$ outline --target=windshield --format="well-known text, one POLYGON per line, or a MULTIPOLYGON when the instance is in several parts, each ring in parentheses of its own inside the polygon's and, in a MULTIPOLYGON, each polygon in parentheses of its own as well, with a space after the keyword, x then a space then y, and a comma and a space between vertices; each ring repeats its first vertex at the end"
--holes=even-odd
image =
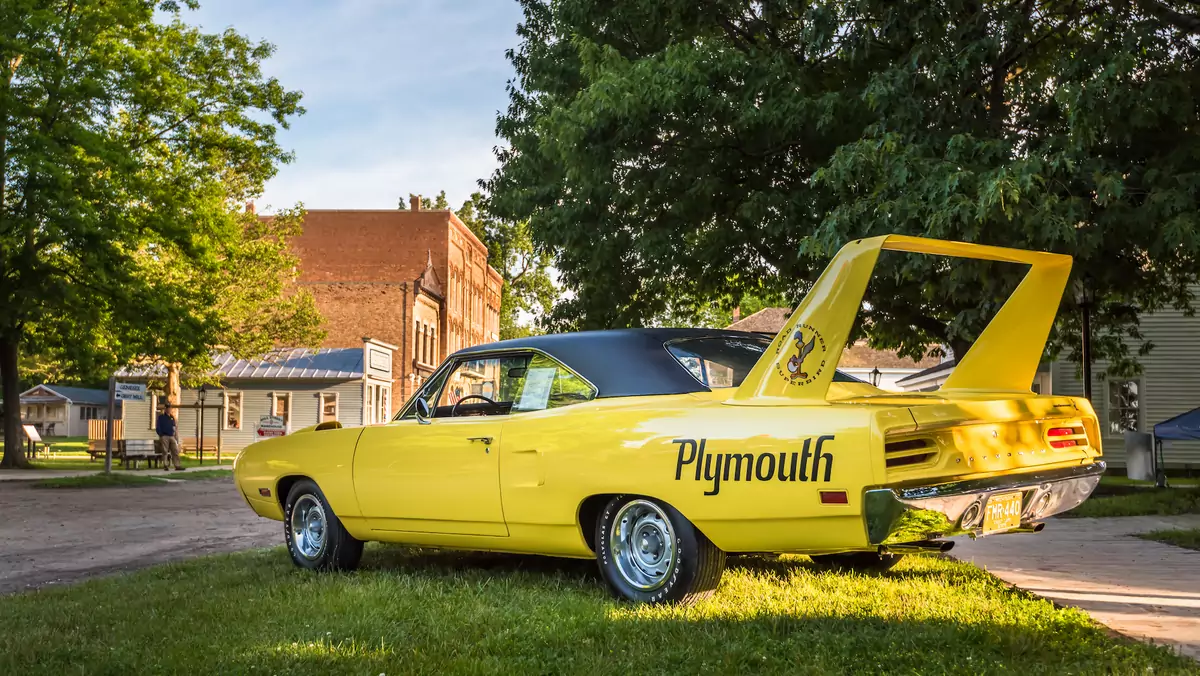
MULTIPOLYGON (((668 342, 665 346, 669 353, 702 384, 711 388, 723 388, 739 386, 770 344, 770 339, 749 334, 744 336, 721 336, 684 339, 668 342)), ((838 370, 832 379, 836 382, 863 382, 838 370)))

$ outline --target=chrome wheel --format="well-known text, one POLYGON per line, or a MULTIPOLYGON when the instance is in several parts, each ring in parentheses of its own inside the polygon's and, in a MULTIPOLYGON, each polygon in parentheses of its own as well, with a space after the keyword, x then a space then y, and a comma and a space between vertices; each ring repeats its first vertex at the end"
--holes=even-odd
POLYGON ((305 494, 298 498, 291 509, 290 527, 294 548, 301 556, 308 560, 314 560, 318 558, 324 547, 327 529, 327 519, 325 511, 319 500, 311 494, 305 494))
POLYGON ((642 591, 650 591, 662 587, 670 578, 676 564, 676 540, 673 528, 667 516, 659 506, 647 500, 634 500, 621 507, 613 522, 610 537, 610 545, 617 570, 626 583, 642 591))

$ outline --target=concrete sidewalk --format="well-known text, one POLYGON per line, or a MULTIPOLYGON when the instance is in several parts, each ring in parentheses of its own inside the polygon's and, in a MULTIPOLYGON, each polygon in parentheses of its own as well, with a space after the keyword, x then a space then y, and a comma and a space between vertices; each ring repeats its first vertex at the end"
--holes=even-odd
POLYGON ((1101 518, 1051 519, 1042 533, 995 536, 976 540, 958 537, 953 557, 976 564, 1015 586, 1065 605, 1078 607, 1119 633, 1172 647, 1183 654, 1200 661, 1200 552, 1137 538, 1132 535, 1161 529, 1200 528, 1200 515, 1101 518))

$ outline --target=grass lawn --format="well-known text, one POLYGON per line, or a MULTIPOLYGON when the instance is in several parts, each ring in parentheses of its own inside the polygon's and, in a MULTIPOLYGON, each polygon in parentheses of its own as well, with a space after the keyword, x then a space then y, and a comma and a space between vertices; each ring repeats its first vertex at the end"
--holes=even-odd
POLYGON ((1200 551, 1200 528, 1194 529, 1177 529, 1161 530, 1138 534, 1138 536, 1144 539, 1157 541, 1166 543, 1189 549, 1200 551))
POLYGON ((1183 487, 1160 489, 1141 487, 1126 487, 1126 490, 1114 491, 1110 494, 1100 494, 1101 490, 1078 507, 1062 515, 1064 517, 1101 517, 1157 515, 1200 514, 1200 488, 1192 487, 1183 487))
MULTIPOLYGON (((56 470, 102 470, 104 463, 103 457, 92 461, 87 453, 67 453, 51 458, 42 457, 30 462, 34 469, 56 470)), ((196 458, 186 455, 181 457, 181 463, 185 468, 200 467, 206 468, 215 467, 230 467, 233 462, 233 455, 223 454, 222 461, 218 466, 214 455, 206 454, 202 466, 196 458)), ((120 465, 119 459, 114 458, 113 462, 114 468, 120 465)))
POLYGON ((199 470, 190 470, 182 472, 174 472, 170 473, 169 478, 173 480, 203 480, 232 478, 232 469, 201 469, 199 470))
POLYGON ((25 674, 93 673, 617 674, 1025 673, 1199 673, 1196 664, 1162 649, 1113 637, 1082 613, 1005 587, 998 580, 969 565, 950 560, 909 558, 884 577, 816 572, 805 557, 733 559, 716 597, 690 608, 633 606, 613 601, 597 580, 594 562, 372 546, 360 573, 319 576, 293 568, 282 548, 196 560, 90 582, 0 598, 0 673, 25 674))
MULTIPOLYGON (((1151 481, 1134 480, 1122 475, 1106 474, 1101 478, 1100 487, 1106 487, 1125 486, 1154 487, 1155 483, 1151 481)), ((1168 477, 1168 483, 1173 487, 1191 487, 1200 486, 1200 480, 1193 478, 1181 477, 1177 478, 1173 477, 1168 477)), ((1114 471, 1125 471, 1120 469, 1114 471)))
POLYGON ((38 480, 31 485, 37 488, 91 488, 120 487, 142 485, 166 485, 167 482, 155 477, 125 473, 114 473, 106 475, 103 472, 84 476, 68 477, 38 480))

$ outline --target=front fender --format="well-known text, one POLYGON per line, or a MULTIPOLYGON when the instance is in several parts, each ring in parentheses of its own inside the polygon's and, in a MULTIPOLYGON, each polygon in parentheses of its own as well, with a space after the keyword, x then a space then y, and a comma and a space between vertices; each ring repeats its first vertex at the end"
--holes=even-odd
POLYGON ((282 504, 287 496, 280 494, 280 482, 290 477, 306 477, 317 483, 335 513, 342 519, 362 517, 353 487, 353 459, 355 449, 362 427, 313 431, 260 441, 244 449, 235 466, 235 481, 239 489, 259 514, 271 518, 282 519, 282 504), (279 511, 257 503, 271 501, 279 511), (261 494, 263 488, 270 492, 268 497, 261 494))

